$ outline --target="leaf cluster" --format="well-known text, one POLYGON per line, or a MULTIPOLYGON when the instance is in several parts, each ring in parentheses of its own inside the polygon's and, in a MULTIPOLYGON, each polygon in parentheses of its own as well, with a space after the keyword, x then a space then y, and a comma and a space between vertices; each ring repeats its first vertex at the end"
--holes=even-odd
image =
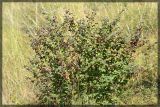
POLYGON ((121 87, 127 83, 132 68, 130 65, 132 61, 128 43, 125 39, 124 33, 122 29, 118 26, 118 22, 120 21, 120 17, 123 11, 119 13, 117 17, 112 21, 107 18, 105 18, 97 23, 95 22, 96 12, 94 11, 92 12, 85 17, 79 20, 75 19, 73 14, 68 10, 66 10, 63 22, 59 22, 55 15, 51 19, 47 19, 47 23, 44 27, 40 28, 36 31, 36 35, 32 39, 32 43, 31 45, 36 54, 35 57, 31 61, 31 70, 34 75, 34 81, 38 86, 40 91, 39 98, 42 103, 55 104, 72 104, 72 101, 77 99, 82 98, 86 96, 91 100, 92 98, 95 102, 103 104, 104 102, 113 103, 112 97, 112 93, 121 92, 121 87))

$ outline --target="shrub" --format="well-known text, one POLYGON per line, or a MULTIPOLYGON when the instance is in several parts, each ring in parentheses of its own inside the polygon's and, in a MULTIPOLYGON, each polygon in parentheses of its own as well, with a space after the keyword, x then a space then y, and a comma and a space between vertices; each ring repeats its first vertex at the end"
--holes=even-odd
POLYGON ((120 17, 123 11, 121 11, 115 19, 111 21, 107 18, 104 19, 96 23, 95 20, 96 12, 94 11, 89 14, 84 18, 77 20, 73 17, 73 15, 70 11, 66 10, 63 22, 59 22, 55 15, 51 19, 47 19, 48 21, 46 25, 36 31, 36 35, 32 39, 32 43, 31 45, 36 54, 35 57, 31 61, 30 71, 33 72, 34 78, 34 83, 36 83, 39 88, 40 93, 38 94, 40 99, 41 103, 50 104, 70 104, 77 99, 82 99, 82 104, 87 103, 84 101, 94 101, 101 104, 108 103, 114 103, 114 99, 112 97, 112 93, 120 93, 122 89, 122 86, 126 84, 129 78, 132 69, 131 62, 132 64, 131 53, 129 46, 130 46, 126 39, 127 35, 122 31, 125 31, 118 26, 118 22, 120 21, 120 17), (88 98, 88 100, 85 99, 88 98))

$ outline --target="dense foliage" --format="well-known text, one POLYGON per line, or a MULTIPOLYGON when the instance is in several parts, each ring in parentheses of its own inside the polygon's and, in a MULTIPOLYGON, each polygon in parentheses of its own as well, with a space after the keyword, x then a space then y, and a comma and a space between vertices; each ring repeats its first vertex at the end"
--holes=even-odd
POLYGON ((120 17, 123 12, 122 10, 115 19, 111 21, 107 18, 105 18, 97 23, 95 20, 96 13, 95 11, 85 16, 87 17, 77 20, 73 17, 74 15, 70 11, 66 10, 63 22, 59 22, 56 16, 54 16, 50 19, 47 19, 48 22, 42 28, 38 29, 32 39, 32 47, 36 54, 34 59, 31 60, 31 70, 34 75, 34 82, 38 85, 40 92, 38 94, 41 102, 46 104, 71 104, 77 99, 81 99, 83 105, 92 101, 102 104, 111 103, 115 102, 111 95, 114 93, 120 93, 122 89, 122 86, 126 84, 132 71, 132 53, 131 48, 130 43, 126 39, 127 35, 118 25, 119 20, 120 22, 120 17))

